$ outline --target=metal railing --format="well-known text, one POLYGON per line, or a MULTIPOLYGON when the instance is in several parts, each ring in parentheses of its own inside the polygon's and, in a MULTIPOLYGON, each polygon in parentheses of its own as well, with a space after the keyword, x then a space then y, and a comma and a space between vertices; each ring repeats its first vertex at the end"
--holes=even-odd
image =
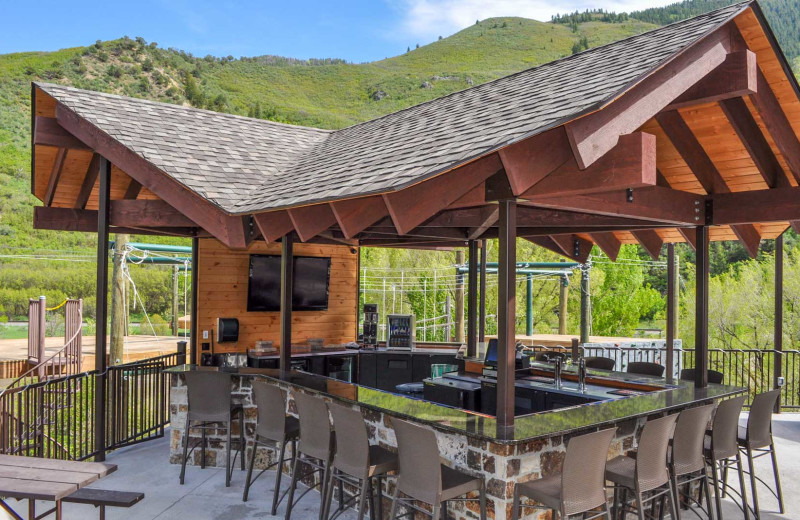
MULTIPOLYGON (((709 349, 709 368, 723 373, 723 384, 744 387, 748 389, 746 404, 748 408, 754 395, 773 389, 775 384, 775 356, 782 356, 782 375, 784 379, 781 396, 780 409, 787 411, 800 411, 800 350, 721 349, 709 349)), ((628 363, 632 361, 646 361, 664 364, 666 359, 666 347, 632 346, 580 346, 583 355, 607 357, 616 360, 615 370, 625 371, 628 363)), ((675 377, 679 377, 681 368, 695 368, 695 348, 675 348, 675 377)), ((572 352, 570 347, 555 347, 536 346, 531 347, 537 354, 555 351, 572 352)))
POLYGON ((168 375, 163 373, 164 369, 179 363, 180 352, 110 367, 105 372, 106 427, 107 437, 105 447, 99 447, 94 436, 95 406, 94 397, 101 374, 96 371, 49 379, 9 389, 0 394, 0 453, 25 455, 60 459, 81 460, 95 456, 102 450, 106 452, 128 445, 162 436, 169 419, 169 392, 168 375))

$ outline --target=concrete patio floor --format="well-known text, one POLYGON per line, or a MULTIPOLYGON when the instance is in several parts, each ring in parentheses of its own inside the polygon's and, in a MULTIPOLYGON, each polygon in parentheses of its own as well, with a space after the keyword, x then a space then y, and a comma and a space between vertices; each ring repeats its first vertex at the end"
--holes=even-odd
MULTIPOLYGON (((195 520, 235 520, 274 518, 269 514, 270 496, 275 472, 266 472, 251 488, 250 499, 246 504, 240 500, 246 473, 235 469, 231 488, 224 487, 224 472, 220 469, 187 467, 186 484, 182 487, 178 482, 180 466, 168 464, 168 437, 119 450, 110 454, 107 461, 119 465, 118 471, 93 485, 98 488, 142 491, 146 495, 144 500, 130 509, 108 509, 107 518, 132 520, 169 519, 185 518, 195 520)), ((777 515, 777 502, 766 489, 760 488, 762 520, 785 519, 800 519, 800 414, 783 414, 774 418, 774 432, 776 439, 787 514, 777 515)), ((319 493, 309 492, 295 509, 292 516, 298 520, 311 520, 318 516, 319 493)), ((97 510, 89 506, 64 504, 64 517, 69 520, 97 518, 97 510)), ((723 501, 724 519, 743 518, 742 513, 729 498, 723 501)), ((769 482, 771 478, 771 470, 766 457, 756 461, 757 472, 769 482)), ((351 510, 341 517, 346 520, 354 520, 356 515, 351 510)), ((18 505, 20 510, 26 510, 25 503, 12 501, 12 506, 18 505)), ((278 509, 278 517, 283 518, 285 507, 284 503, 278 509)), ((683 518, 697 518, 694 514, 684 511, 683 518)), ((737 488, 735 474, 730 483, 737 488)), ((42 503, 38 508, 42 512, 47 505, 42 503)), ((282 485, 289 484, 285 478, 282 485)))

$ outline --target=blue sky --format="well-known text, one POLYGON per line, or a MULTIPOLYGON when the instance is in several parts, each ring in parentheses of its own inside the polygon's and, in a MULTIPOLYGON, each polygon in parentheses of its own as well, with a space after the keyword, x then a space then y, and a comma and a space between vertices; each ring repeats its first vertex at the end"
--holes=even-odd
POLYGON ((357 62, 377 60, 404 52, 407 46, 430 43, 440 35, 447 36, 481 19, 493 16, 522 16, 547 21, 552 14, 594 7, 623 11, 668 4, 670 0, 569 0, 557 2, 538 0, 286 0, 239 1, 219 0, 117 0, 95 1, 76 0, 56 1, 0 0, 0 53, 55 49, 91 44, 97 39, 113 39, 126 35, 131 37, 140 36, 163 47, 174 47, 199 55, 232 56, 236 57, 269 54, 301 58, 318 57, 335 57, 357 62))

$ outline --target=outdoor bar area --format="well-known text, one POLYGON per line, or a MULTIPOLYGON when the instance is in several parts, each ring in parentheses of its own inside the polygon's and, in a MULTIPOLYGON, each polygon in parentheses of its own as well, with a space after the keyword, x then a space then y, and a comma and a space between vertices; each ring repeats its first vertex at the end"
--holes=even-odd
MULTIPOLYGON (((344 503, 381 518, 414 509, 459 520, 563 517, 587 511, 604 518, 612 497, 577 511, 578 503, 592 495, 586 482, 561 480, 560 474, 598 458, 602 464, 650 444, 642 439, 681 414, 695 410, 704 435, 713 403, 734 402, 747 389, 708 381, 709 242, 739 239, 753 257, 764 239, 782 248, 782 232, 800 222, 800 89, 757 3, 745 2, 594 49, 341 130, 319 130, 47 84, 33 84, 33 194, 45 202, 33 214, 36 228, 98 233, 97 349, 105 351, 109 232, 192 237, 191 343, 185 364, 170 368, 170 463, 226 467, 226 483, 242 488, 245 500, 253 477, 276 464, 283 477, 271 513, 291 517, 291 502, 318 483, 321 515, 344 503), (604 363, 587 348, 588 328, 549 354, 516 346, 520 328, 516 277, 518 240, 526 240, 583 265, 595 245, 613 261, 623 244, 639 244, 655 259, 666 246, 669 270, 665 353, 646 368, 604 363), (361 248, 467 249, 465 344, 415 342, 412 315, 375 316, 376 309, 358 303, 361 248), (690 379, 676 371, 675 243, 687 243, 696 251, 695 357, 690 379), (486 244, 496 239, 498 294, 496 339, 484 335, 486 244), (376 319, 387 322, 387 341, 376 340, 376 319), (347 449, 364 436, 372 447, 347 449)), ((675 515, 672 480, 645 498, 636 485, 612 498, 675 515)), ((608 464, 604 479, 614 481, 627 470, 608 464)), ((94 436, 105 439, 104 421, 96 421, 94 436)), ((96 355, 97 370, 102 373, 106 356, 96 355)))

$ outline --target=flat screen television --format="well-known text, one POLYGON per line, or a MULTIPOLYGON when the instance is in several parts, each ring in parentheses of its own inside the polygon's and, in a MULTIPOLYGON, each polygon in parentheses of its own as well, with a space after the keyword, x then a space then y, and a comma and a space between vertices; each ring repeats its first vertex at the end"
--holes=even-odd
MULTIPOLYGON (((294 275, 294 284, 292 294, 292 311, 314 311, 327 310, 328 304, 330 269, 331 258, 322 257, 311 257, 295 256, 293 265, 294 275)), ((280 311, 280 279, 281 257, 276 255, 250 255, 247 311, 280 311)))
POLYGON ((485 366, 491 366, 496 367, 498 363, 497 358, 498 340, 495 338, 490 339, 488 344, 484 362, 485 366))

